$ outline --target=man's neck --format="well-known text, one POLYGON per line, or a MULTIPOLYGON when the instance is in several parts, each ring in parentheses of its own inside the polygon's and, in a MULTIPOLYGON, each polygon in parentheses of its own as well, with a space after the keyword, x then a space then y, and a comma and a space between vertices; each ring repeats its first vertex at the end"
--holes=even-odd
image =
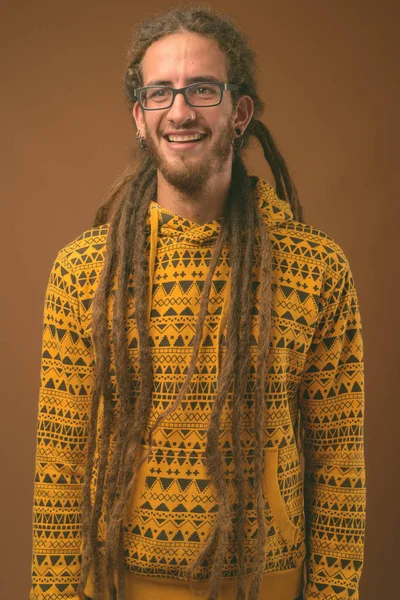
POLYGON ((160 206, 179 216, 183 217, 200 224, 204 224, 223 216, 231 181, 231 172, 224 172, 211 178, 208 182, 206 188, 190 195, 180 191, 166 181, 158 170, 157 177, 157 201, 160 206))

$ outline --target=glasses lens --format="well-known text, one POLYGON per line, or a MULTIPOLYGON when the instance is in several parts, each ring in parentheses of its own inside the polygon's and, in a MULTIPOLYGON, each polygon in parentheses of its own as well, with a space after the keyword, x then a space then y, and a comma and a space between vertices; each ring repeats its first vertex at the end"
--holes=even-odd
POLYGON ((171 103, 172 99, 172 92, 170 89, 163 87, 149 87, 142 90, 140 99, 143 106, 149 109, 154 109, 167 107, 171 103))
POLYGON ((187 97, 190 103, 194 106, 207 106, 211 105, 218 104, 221 98, 221 91, 219 86, 211 83, 197 83, 192 85, 187 88, 187 97))

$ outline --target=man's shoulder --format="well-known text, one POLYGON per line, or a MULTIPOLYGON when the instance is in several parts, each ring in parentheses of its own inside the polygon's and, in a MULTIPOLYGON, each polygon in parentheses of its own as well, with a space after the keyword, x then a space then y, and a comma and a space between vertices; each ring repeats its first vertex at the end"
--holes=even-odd
POLYGON ((253 175, 251 179, 252 187, 257 198, 261 216, 271 234, 273 241, 274 251, 286 255, 285 259, 290 259, 290 262, 314 264, 320 270, 332 269, 340 275, 349 267, 348 260, 343 249, 335 239, 324 231, 308 223, 297 221, 294 217, 294 212, 289 202, 278 197, 276 191, 269 182, 253 175))
POLYGON ((57 256, 57 261, 69 267, 69 270, 74 271, 80 268, 90 266, 93 268, 103 263, 108 233, 109 231, 109 224, 103 225, 86 230, 77 237, 60 249, 57 256))
POLYGON ((328 270, 334 271, 340 277, 350 267, 348 258, 342 246, 330 235, 325 231, 307 223, 300 222, 292 219, 279 224, 273 229, 274 241, 274 246, 281 252, 291 254, 297 261, 306 262, 310 264, 322 265, 328 270))

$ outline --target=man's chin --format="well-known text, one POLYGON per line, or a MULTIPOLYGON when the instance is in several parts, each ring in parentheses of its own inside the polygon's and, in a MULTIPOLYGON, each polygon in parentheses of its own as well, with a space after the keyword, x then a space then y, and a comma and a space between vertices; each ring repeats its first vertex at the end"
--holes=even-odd
POLYGON ((159 156, 158 167, 162 175, 168 180, 174 180, 172 179, 183 180, 193 178, 204 177, 205 171, 210 171, 210 169, 205 169, 204 159, 200 161, 198 157, 172 157, 159 156))
POLYGON ((178 190, 183 193, 188 193, 192 194, 201 191, 206 185, 209 178, 210 174, 207 175, 201 172, 201 170, 188 167, 177 169, 170 169, 160 168, 160 173, 167 182, 178 190))

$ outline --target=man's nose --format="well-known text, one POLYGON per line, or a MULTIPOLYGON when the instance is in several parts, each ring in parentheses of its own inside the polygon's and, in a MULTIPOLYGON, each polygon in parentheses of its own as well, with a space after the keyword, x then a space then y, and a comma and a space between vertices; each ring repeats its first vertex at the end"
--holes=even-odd
POLYGON ((186 120, 188 116, 194 113, 194 108, 187 103, 183 93, 178 93, 175 97, 173 103, 168 112, 168 119, 172 121, 177 122, 186 120))

